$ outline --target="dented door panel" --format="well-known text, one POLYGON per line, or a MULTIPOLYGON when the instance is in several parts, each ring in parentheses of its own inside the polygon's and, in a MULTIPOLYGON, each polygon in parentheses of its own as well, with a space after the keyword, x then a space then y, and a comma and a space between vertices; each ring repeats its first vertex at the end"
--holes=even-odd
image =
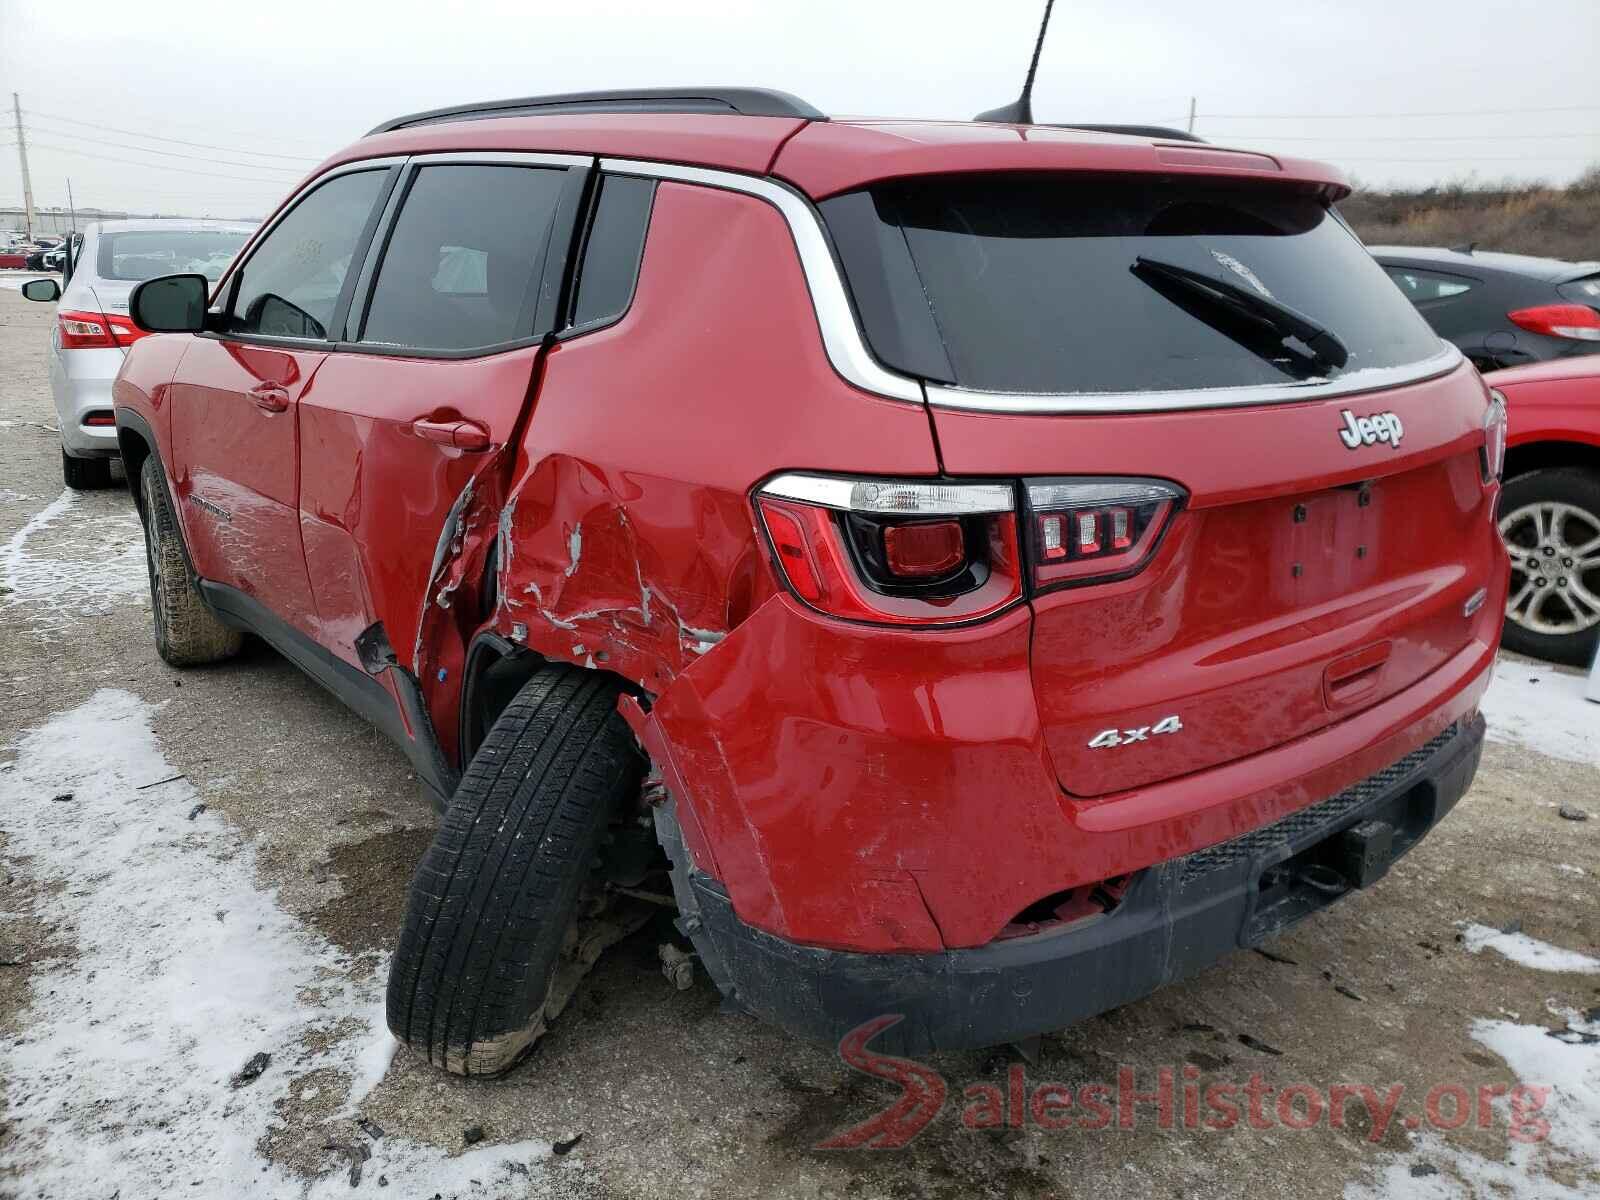
POLYGON ((374 622, 382 622, 400 665, 420 678, 445 753, 454 753, 454 719, 466 638, 486 615, 477 585, 494 538, 508 454, 533 378, 540 348, 534 346, 476 359, 427 359, 348 353, 334 353, 324 367, 316 394, 301 410, 304 461, 300 521, 315 599, 319 641, 356 666, 355 636, 374 622), (420 435, 413 426, 420 421, 443 423, 470 419, 488 431, 489 445, 483 452, 456 449, 420 435))

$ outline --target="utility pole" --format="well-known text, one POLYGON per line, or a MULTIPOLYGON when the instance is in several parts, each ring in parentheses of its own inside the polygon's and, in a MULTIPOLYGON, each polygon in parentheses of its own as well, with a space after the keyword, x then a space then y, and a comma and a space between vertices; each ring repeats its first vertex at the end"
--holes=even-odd
POLYGON ((1191 96, 1189 108, 1187 131, 1192 134, 1194 130, 1196 119, 1196 97, 1191 96))
POLYGON ((19 95, 14 91, 13 96, 15 121, 23 187, 26 219, 26 233, 30 243, 33 237, 34 210, 27 156, 27 152, 24 129, 22 121, 19 95))

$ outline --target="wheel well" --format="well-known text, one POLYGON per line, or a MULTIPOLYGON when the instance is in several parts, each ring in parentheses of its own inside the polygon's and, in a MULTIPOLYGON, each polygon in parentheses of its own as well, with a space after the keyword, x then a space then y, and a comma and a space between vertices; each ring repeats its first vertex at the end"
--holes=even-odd
MULTIPOLYGON (((459 743, 461 767, 464 771, 493 724, 530 678, 551 661, 538 653, 516 645, 493 633, 484 633, 475 639, 469 652, 463 688, 459 743)), ((641 693, 636 686, 612 672, 603 672, 612 676, 623 690, 637 696, 641 693)))
POLYGON ((1600 472, 1600 447, 1580 442, 1550 441, 1529 443, 1512 447, 1507 451, 1503 478, 1508 479, 1537 470, 1564 467, 1586 467, 1600 472))
POLYGON ((117 433, 126 482, 135 504, 141 514, 143 501, 140 482, 144 462, 153 450, 140 433, 125 427, 119 427, 117 433))

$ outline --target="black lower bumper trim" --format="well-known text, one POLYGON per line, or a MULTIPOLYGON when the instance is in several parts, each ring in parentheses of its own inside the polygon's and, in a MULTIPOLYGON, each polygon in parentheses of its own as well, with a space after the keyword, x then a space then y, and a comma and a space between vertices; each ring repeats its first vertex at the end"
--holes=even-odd
POLYGON ((898 1013, 904 1019, 878 1036, 873 1047, 885 1053, 917 1054, 998 1044, 1052 1031, 1125 1003, 1204 968, 1237 948, 1251 946, 1382 875, 1389 862, 1408 851, 1466 793, 1481 757, 1484 721, 1476 715, 1356 787, 1238 839, 1144 870, 1116 910, 1060 931, 991 943, 983 947, 926 954, 861 954, 796 945, 740 922, 722 886, 704 875, 677 876, 682 926, 691 935, 710 974, 734 1004, 807 1040, 835 1044, 846 1032, 875 1017, 898 1013))

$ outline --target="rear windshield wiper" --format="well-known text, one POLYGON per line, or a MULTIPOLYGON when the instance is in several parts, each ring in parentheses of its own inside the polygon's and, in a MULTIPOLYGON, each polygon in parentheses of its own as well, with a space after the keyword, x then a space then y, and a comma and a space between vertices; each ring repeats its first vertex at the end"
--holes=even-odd
POLYGON ((1188 295, 1249 317, 1257 324, 1269 328, 1280 340, 1293 336, 1308 349, 1313 360, 1322 366, 1335 369, 1343 367, 1349 359, 1348 349, 1336 335, 1297 309, 1251 289, 1191 268, 1139 255, 1131 268, 1132 272, 1146 282, 1158 281, 1175 287, 1188 295))

